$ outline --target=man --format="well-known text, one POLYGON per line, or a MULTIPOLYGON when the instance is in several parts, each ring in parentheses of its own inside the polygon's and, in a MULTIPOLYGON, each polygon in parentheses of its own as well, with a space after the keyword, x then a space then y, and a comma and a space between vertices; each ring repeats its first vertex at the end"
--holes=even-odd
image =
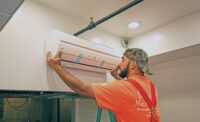
POLYGON ((144 50, 136 48, 132 48, 126 50, 123 57, 121 62, 116 69, 110 73, 117 79, 114 81, 103 83, 98 83, 86 84, 82 81, 65 70, 61 67, 60 62, 60 58, 61 52, 54 59, 49 51, 47 55, 47 62, 49 66, 53 68, 68 86, 75 91, 81 95, 95 99, 99 107, 107 109, 113 111, 116 116, 118 122, 160 122, 160 118, 156 95, 154 94, 156 93, 154 85, 144 74, 152 75, 148 67, 148 56, 144 50), (146 93, 146 98, 145 96, 146 93))

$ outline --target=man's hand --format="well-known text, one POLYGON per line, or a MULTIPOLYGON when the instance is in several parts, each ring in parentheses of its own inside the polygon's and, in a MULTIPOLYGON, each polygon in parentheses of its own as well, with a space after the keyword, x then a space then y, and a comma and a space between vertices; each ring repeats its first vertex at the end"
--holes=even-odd
POLYGON ((116 68, 111 71, 111 75, 116 79, 119 80, 123 79, 119 76, 118 72, 119 68, 118 65, 116 68))
POLYGON ((71 89, 84 96, 91 97, 89 98, 95 99, 91 84, 86 84, 78 78, 75 76, 71 74, 66 70, 62 67, 60 66, 61 64, 61 58, 62 52, 58 52, 56 56, 54 58, 51 52, 48 52, 46 58, 46 63, 52 68, 56 71, 61 78, 71 89))
POLYGON ((46 62, 51 68, 56 69, 54 68, 58 65, 61 65, 61 57, 62 53, 60 50, 54 58, 52 54, 50 51, 47 53, 46 60, 46 62))

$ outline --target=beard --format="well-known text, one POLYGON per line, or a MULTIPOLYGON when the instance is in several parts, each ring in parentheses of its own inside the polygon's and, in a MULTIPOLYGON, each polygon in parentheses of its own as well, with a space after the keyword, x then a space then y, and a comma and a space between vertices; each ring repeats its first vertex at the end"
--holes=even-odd
POLYGON ((127 77, 129 69, 129 66, 127 66, 124 70, 119 73, 119 75, 122 79, 123 78, 127 77))

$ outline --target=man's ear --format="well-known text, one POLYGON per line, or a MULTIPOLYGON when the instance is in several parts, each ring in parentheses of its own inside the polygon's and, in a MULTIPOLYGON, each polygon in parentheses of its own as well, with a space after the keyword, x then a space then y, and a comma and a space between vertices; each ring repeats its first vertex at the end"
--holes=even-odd
POLYGON ((129 66, 131 66, 128 68, 132 69, 134 69, 138 66, 137 65, 136 61, 131 61, 129 66))

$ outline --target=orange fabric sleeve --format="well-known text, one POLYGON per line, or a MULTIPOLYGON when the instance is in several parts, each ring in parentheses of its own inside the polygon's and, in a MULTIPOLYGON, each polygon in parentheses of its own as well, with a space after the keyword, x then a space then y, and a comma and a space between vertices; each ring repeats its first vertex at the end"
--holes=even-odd
POLYGON ((110 81, 112 82, 100 83, 93 83, 92 86, 93 91, 95 96, 95 98, 99 107, 102 108, 112 110, 114 112, 116 111, 119 105, 119 98, 117 94, 119 93, 119 86, 117 82, 120 82, 118 81, 110 81))

